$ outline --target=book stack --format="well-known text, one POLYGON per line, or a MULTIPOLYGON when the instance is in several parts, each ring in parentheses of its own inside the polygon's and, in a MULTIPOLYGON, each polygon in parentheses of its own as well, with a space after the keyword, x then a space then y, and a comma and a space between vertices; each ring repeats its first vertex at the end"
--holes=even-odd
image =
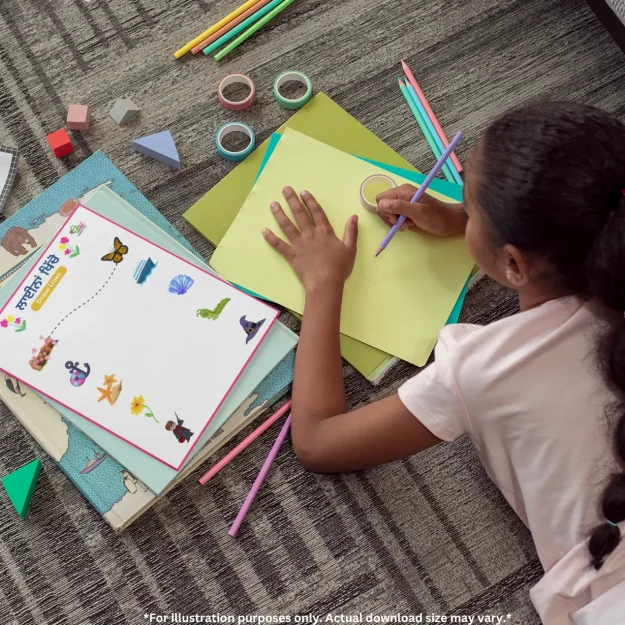
MULTIPOLYGON (((65 371, 68 386, 44 393, 23 382, 28 373, 13 376, 10 370, 19 364, 3 363, 5 385, 0 386, 0 398, 115 531, 122 531, 151 506, 288 391, 293 377, 294 352, 298 337, 276 321, 269 329, 244 368, 231 390, 227 392, 202 432, 192 433, 189 441, 184 439, 185 429, 172 419, 171 429, 161 432, 156 418, 148 419, 155 428, 148 435, 160 434, 168 447, 162 452, 174 454, 168 464, 148 453, 125 435, 98 424, 91 408, 81 412, 68 405, 68 401, 54 402, 52 396, 78 401, 66 391, 82 393, 90 381, 82 379, 87 369, 82 362, 72 363, 77 369, 65 371)), ((22 278, 41 264, 42 253, 65 261, 71 274, 76 249, 85 257, 84 266, 88 262, 89 230, 102 229, 99 219, 126 234, 120 238, 133 241, 131 233, 162 251, 162 263, 184 261, 203 273, 193 274, 196 280, 210 280, 210 271, 195 250, 102 153, 96 153, 20 211, 0 225, 0 285, 0 298, 4 307, 22 278), (44 249, 50 239, 58 246, 63 250, 44 249), (67 221, 70 215, 87 217, 67 221), (64 226, 72 236, 62 236, 64 226)), ((124 268, 136 287, 142 289, 152 268, 143 259, 134 266, 116 264, 115 258, 101 264, 124 268)), ((16 340, 29 332, 39 318, 31 312, 27 329, 20 334, 11 333, 16 317, 7 307, 2 314, 3 319, 13 319, 2 338, 16 340)), ((119 391, 120 404, 131 418, 132 401, 139 398, 139 393, 119 391)), ((129 383, 131 371, 124 380, 110 379, 112 395, 99 404, 108 407, 118 388, 129 383)), ((54 292, 40 309, 66 306, 64 298, 54 292)), ((199 332, 209 332, 211 319, 199 317, 201 308, 197 317, 199 332)), ((38 307, 24 299, 23 325, 29 311, 38 307)), ((88 326, 86 318, 73 316, 77 329, 88 326)), ((95 379, 100 394, 110 389, 103 379, 95 379)), ((66 329, 55 350, 71 341, 66 329)), ((44 283, 32 301, 40 301, 46 294, 44 283)), ((143 421, 129 422, 127 427, 146 427, 143 421)), ((184 300, 180 295, 169 293, 178 306, 184 300)), ((44 370, 50 377, 53 371, 51 358, 44 370)), ((121 254, 123 250, 112 245, 109 254, 121 254)), ((53 264, 42 276, 49 276, 58 264, 53 264)), ((238 327, 245 340, 244 328, 238 327)), ((142 415, 149 414, 144 405, 142 415)))

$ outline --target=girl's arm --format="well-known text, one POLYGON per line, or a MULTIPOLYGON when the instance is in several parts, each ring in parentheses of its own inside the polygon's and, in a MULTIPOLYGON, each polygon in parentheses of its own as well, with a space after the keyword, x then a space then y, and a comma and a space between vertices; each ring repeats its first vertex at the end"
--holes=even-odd
POLYGON ((306 300, 296 361, 292 403, 292 437, 296 453, 305 467, 316 472, 342 472, 367 468, 409 456, 441 442, 409 412, 396 395, 347 413, 339 340, 341 305, 344 282, 352 271, 356 254, 357 220, 355 216, 348 220, 343 240, 337 238, 325 214, 310 193, 302 192, 303 203, 289 186, 283 192, 293 214, 297 226, 291 222, 277 202, 271 207, 278 224, 291 243, 287 244, 265 228, 263 236, 291 265, 304 285, 306 300))
POLYGON ((306 302, 296 360, 292 402, 292 439, 298 458, 307 469, 319 472, 343 472, 368 468, 412 455, 439 442, 403 405, 397 394, 347 413, 339 340, 340 315, 343 284, 312 286, 306 293, 306 302))

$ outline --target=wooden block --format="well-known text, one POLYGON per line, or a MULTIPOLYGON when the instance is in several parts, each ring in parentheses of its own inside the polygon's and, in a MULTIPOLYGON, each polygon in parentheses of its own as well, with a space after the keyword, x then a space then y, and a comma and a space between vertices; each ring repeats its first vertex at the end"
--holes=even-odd
POLYGON ((133 141, 133 148, 137 151, 169 165, 174 168, 180 169, 181 165, 180 158, 172 135, 170 131, 164 131, 159 133, 137 139, 133 141))
POLYGON ((87 105, 70 104, 68 109, 67 120, 67 125, 70 129, 79 130, 88 130, 90 123, 90 110, 87 105))
POLYGON ((66 130, 63 128, 48 135, 47 138, 48 142, 56 157, 60 158, 73 152, 73 147, 66 130))
POLYGON ((27 514, 38 480, 42 466, 39 458, 35 460, 2 478, 2 484, 15 508, 21 518, 25 518, 27 514))
POLYGON ((130 99, 119 99, 114 104, 110 112, 110 116, 120 125, 132 119, 140 110, 130 99))

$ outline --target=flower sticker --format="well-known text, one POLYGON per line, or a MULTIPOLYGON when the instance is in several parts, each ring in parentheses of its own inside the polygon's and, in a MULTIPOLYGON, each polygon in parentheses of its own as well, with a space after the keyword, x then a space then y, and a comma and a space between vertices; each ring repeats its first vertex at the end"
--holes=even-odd
POLYGON ((58 248, 60 251, 64 252, 64 254, 70 258, 74 258, 80 254, 80 250, 78 245, 74 246, 69 245, 69 237, 64 237, 60 240, 61 242, 58 248))
POLYGON ((0 320, 0 328, 5 329, 11 326, 15 328, 15 332, 23 332, 26 328, 26 321, 21 319, 20 317, 15 318, 14 316, 10 315, 4 319, 0 320))
POLYGON ((145 401, 142 395, 139 396, 132 399, 130 411, 132 415, 138 415, 142 413, 145 405, 145 401))
POLYGON ((151 409, 145 403, 145 401, 142 395, 133 398, 130 406, 130 410, 131 414, 135 415, 139 415, 143 413, 147 418, 152 418, 156 423, 160 422, 155 418, 151 409))

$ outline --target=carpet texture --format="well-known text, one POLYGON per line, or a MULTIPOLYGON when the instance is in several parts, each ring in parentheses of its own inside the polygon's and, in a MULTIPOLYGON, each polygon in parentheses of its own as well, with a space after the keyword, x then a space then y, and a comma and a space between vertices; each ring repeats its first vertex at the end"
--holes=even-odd
MULTIPOLYGON (((458 153, 463 160, 490 119, 511 106, 542 98, 572 99, 597 105, 622 116, 625 111, 624 58, 582 0, 421 0, 299 0, 258 35, 219 65, 204 57, 173 61, 172 52, 238 3, 227 0, 2 0, 0 11, 0 143, 18 146, 23 156, 7 213, 22 206, 95 150, 102 149, 207 258, 213 249, 180 217, 184 211, 233 167, 215 154, 213 134, 224 121, 237 118, 252 124, 262 141, 289 115, 272 100, 270 86, 277 73, 292 67, 308 72, 317 91, 323 91, 424 171, 434 162, 396 86, 400 57, 408 59, 448 134, 462 129, 467 137, 458 153), (232 115, 218 105, 215 90, 219 77, 235 69, 252 75, 258 87, 258 103, 249 111, 232 115), (64 125, 67 103, 90 103, 93 127, 86 133, 72 132, 76 152, 62 161, 53 158, 44 136, 64 125), (134 152, 131 139, 166 129, 175 135, 184 167, 178 172, 134 152), (113 100, 130 96, 143 110, 128 126, 118 127, 107 115, 113 100)), ((122 535, 116 537, 48 458, 27 521, 20 521, 2 496, 0 500, 0 621, 4 624, 144 624, 146 614, 311 614, 370 612, 377 614, 511 614, 506 623, 537 625, 527 591, 542 576, 530 536, 485 475, 467 439, 439 447, 414 458, 358 475, 313 476, 302 471, 287 443, 236 541, 226 533, 277 432, 276 427, 203 489, 191 478, 122 535)), ((469 293, 462 321, 484 324, 516 311, 513 294, 485 279, 469 293)), ((4 407, 0 407, 0 474, 19 466, 41 452, 4 407)), ((389 395, 416 370, 402 363, 376 389, 345 366, 349 402, 352 407, 389 395)))

